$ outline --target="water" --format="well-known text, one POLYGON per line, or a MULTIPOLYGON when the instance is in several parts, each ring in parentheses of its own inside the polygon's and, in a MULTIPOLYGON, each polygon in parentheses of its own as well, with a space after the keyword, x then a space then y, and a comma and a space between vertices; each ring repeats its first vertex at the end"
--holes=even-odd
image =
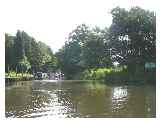
POLYGON ((125 86, 127 85, 121 86, 109 85, 97 83, 87 83, 80 81, 63 81, 57 82, 53 80, 46 80, 40 81, 25 81, 15 82, 6 86, 6 92, 5 90, 6 100, 6 117, 57 117, 61 118, 72 117, 156 117, 156 97, 155 86, 151 85, 135 85, 125 86))

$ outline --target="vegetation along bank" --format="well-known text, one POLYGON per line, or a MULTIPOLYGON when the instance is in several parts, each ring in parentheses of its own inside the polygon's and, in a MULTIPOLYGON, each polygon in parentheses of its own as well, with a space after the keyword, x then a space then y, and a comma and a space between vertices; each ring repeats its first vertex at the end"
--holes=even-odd
MULTIPOLYGON (((100 80, 116 82, 117 81, 126 81, 135 82, 139 81, 144 82, 155 82, 156 54, 156 16, 154 12, 142 9, 138 7, 134 7, 129 10, 122 8, 117 7, 111 10, 112 19, 112 23, 109 27, 101 28, 97 26, 91 27, 85 24, 81 24, 70 33, 64 45, 58 52, 54 53, 49 46, 42 42, 38 42, 32 37, 23 31, 17 31, 16 36, 12 36, 7 33, 5 37, 6 53, 6 73, 13 71, 17 73, 28 73, 33 74, 36 72, 41 71, 46 73, 55 72, 60 69, 64 74, 65 79, 85 79, 100 80)), ((53 35, 57 33, 53 33, 53 35)))

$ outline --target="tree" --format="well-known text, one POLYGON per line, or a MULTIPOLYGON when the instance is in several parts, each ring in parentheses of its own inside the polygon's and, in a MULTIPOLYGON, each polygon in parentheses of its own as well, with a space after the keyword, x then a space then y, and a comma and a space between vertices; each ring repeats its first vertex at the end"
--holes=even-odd
POLYGON ((84 24, 83 24, 79 26, 77 26, 77 28, 70 33, 68 39, 65 44, 63 48, 56 54, 59 59, 57 60, 59 60, 61 65, 63 65, 64 66, 60 66, 62 71, 64 72, 68 79, 71 79, 73 75, 83 70, 84 66, 83 67, 82 52, 82 46, 84 42, 87 38, 88 37, 89 27, 84 24))
POLYGON ((56 57, 54 55, 51 60, 47 62, 43 65, 43 69, 44 71, 49 73, 50 72, 55 72, 58 68, 57 64, 58 66, 58 61, 56 57))
POLYGON ((20 72, 25 71, 33 72, 42 71, 47 71, 47 69, 50 69, 50 71, 52 66, 53 68, 52 70, 56 68, 57 64, 56 62, 57 60, 54 55, 52 51, 49 46, 48 47, 45 43, 39 42, 37 43, 35 39, 27 34, 26 32, 18 30, 16 34, 16 36, 11 36, 7 34, 5 36, 6 56, 5 54, 6 60, 6 72, 8 71, 8 67, 10 67, 12 70, 20 72), (51 66, 47 66, 48 63, 51 66), (45 70, 44 68, 45 66, 45 70))
POLYGON ((30 63, 25 55, 18 63, 18 65, 20 72, 24 73, 22 72, 28 72, 28 71, 31 67, 30 63))
POLYGON ((83 24, 79 26, 74 30, 70 33, 68 39, 65 44, 56 54, 56 56, 58 59, 61 70, 64 72, 68 79, 72 79, 73 75, 75 75, 85 70, 86 69, 99 68, 103 67, 107 67, 111 65, 111 61, 108 49, 108 46, 106 46, 108 42, 108 29, 104 28, 106 29, 103 30, 98 27, 90 28, 84 24, 83 24))
POLYGON ((52 54, 52 53, 49 47, 50 46, 48 46, 44 43, 40 41, 39 43, 38 41, 38 46, 40 49, 42 56, 42 63, 43 65, 47 62, 51 61, 52 57, 51 58, 52 54))
POLYGON ((8 35, 10 34, 5 34, 5 64, 6 64, 5 68, 5 72, 7 72, 11 69, 13 68, 14 60, 13 56, 14 58, 13 44, 14 46, 14 36, 8 35))
POLYGON ((32 72, 35 72, 40 71, 43 65, 43 56, 39 46, 38 47, 38 43, 34 40, 32 41, 31 42, 31 52, 28 56, 28 59, 31 64, 31 68, 32 72))
POLYGON ((22 58, 23 60, 23 58, 25 55, 24 47, 24 43, 23 32, 22 32, 18 30, 15 38, 14 45, 15 59, 15 66, 17 66, 17 65, 22 58))
POLYGON ((82 50, 83 60, 84 58, 85 66, 89 69, 96 68, 100 68, 107 67, 111 65, 111 63, 108 51, 106 51, 105 41, 105 37, 103 31, 96 27, 96 28, 91 31, 88 36, 88 38, 84 43, 82 50))
POLYGON ((112 56, 113 60, 117 61, 121 64, 126 64, 130 70, 134 71, 137 67, 138 66, 142 65, 144 67, 145 62, 149 61, 154 62, 155 62, 155 49, 156 29, 155 31, 156 24, 155 13, 153 12, 146 11, 138 7, 134 7, 127 11, 125 9, 117 7, 112 10, 111 13, 113 17, 112 24, 110 28, 110 49, 112 53, 112 56))

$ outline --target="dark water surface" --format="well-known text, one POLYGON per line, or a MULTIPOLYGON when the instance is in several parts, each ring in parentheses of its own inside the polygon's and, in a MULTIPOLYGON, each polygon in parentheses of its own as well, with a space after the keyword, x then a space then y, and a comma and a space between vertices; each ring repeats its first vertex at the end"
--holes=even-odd
POLYGON ((6 94, 6 117, 42 117, 46 116, 51 117, 156 117, 156 93, 155 86, 151 85, 119 86, 102 84, 98 83, 85 83, 80 81, 70 82, 60 81, 62 82, 57 82, 53 80, 46 80, 40 81, 37 80, 33 81, 27 81, 15 82, 14 84, 6 85, 5 96, 6 94))

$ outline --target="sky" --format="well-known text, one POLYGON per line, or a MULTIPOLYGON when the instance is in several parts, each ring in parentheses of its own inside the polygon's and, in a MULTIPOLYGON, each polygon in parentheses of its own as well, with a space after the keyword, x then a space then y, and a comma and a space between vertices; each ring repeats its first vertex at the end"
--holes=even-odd
POLYGON ((4 32, 14 35, 18 30, 22 30, 26 32, 33 37, 38 41, 42 41, 48 45, 52 48, 53 52, 55 52, 63 46, 66 39, 65 39, 71 31, 75 29, 80 24, 84 23, 90 26, 98 26, 102 28, 109 27, 112 21, 112 17, 109 12, 115 7, 119 6, 123 8, 129 9, 131 7, 135 6, 139 6, 144 9, 148 9, 154 11, 159 7, 156 0, 4 0, 0 5, 0 15, 3 15, 5 19, 1 20, 4 24, 0 27, 3 28, 4 32))

